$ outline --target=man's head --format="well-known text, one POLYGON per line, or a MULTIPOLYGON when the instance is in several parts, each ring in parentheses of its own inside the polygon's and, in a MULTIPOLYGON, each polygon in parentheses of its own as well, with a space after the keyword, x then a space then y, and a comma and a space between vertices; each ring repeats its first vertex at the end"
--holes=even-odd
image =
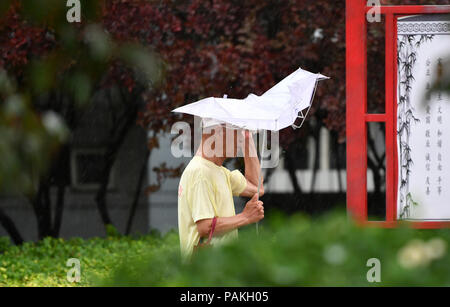
POLYGON ((222 159, 236 157, 238 148, 238 136, 239 138, 238 130, 230 126, 220 122, 213 120, 203 120, 202 124, 202 139, 201 144, 202 154, 207 157, 212 158, 224 158, 222 159))

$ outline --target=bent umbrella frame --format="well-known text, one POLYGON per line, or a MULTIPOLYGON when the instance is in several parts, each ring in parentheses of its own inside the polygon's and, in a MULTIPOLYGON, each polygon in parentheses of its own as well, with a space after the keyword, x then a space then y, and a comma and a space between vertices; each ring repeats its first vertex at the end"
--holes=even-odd
MULTIPOLYGON (((263 134, 262 139, 262 143, 260 157, 260 170, 258 178, 257 197, 258 201, 260 196, 260 191, 262 183, 261 181, 262 177, 262 165, 264 156, 264 152, 266 145, 265 143, 267 135, 267 130, 263 129, 262 128, 263 134)), ((294 122, 291 126, 294 130, 299 129, 301 128, 309 112, 312 105, 314 99, 317 86, 319 79, 316 79, 316 80, 313 93, 308 107, 307 108, 305 113, 303 113, 303 109, 299 111, 299 115, 296 117, 301 119, 301 121, 298 126, 297 124, 296 126, 294 122)), ((256 225, 256 231, 258 235, 259 233, 259 222, 257 222, 256 225)), ((228 97, 225 94, 224 97, 228 97)))

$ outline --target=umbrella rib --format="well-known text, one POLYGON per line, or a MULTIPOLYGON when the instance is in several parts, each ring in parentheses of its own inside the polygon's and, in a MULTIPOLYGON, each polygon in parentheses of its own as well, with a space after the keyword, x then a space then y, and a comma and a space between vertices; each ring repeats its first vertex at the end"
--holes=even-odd
MULTIPOLYGON (((262 182, 261 183, 262 173, 262 167, 264 156, 265 145, 266 135, 266 130, 264 129, 263 128, 262 144, 260 156, 261 156, 260 169, 259 175, 258 177, 258 181, 257 198, 259 201, 260 193, 260 189, 262 182)), ((256 232, 258 236, 259 234, 259 222, 257 222, 256 225, 256 232)))
POLYGON ((302 119, 301 123, 298 126, 294 124, 291 125, 294 130, 297 129, 301 128, 305 120, 307 115, 308 115, 310 108, 312 107, 312 103, 313 103, 316 90, 318 82, 316 78, 313 94, 314 95, 312 95, 310 103, 306 113, 302 119))

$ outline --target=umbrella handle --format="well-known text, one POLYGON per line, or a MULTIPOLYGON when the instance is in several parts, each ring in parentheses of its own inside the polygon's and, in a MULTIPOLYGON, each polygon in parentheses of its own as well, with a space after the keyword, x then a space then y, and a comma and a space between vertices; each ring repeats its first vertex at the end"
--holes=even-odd
MULTIPOLYGON (((258 178, 257 198, 257 200, 259 200, 260 194, 260 190, 262 183, 262 165, 264 154, 265 146, 266 134, 266 130, 263 130, 263 135, 261 152, 260 156, 261 156, 260 166, 260 170, 258 178)), ((258 236, 259 234, 259 222, 257 222, 256 225, 256 232, 258 236)))

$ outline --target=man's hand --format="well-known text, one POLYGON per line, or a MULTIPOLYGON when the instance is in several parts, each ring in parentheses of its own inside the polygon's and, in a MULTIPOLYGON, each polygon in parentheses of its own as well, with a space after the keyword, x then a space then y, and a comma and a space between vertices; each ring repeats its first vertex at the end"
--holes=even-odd
MULTIPOLYGON (((255 223, 259 221, 264 218, 264 213, 263 202, 258 200, 257 193, 255 193, 251 199, 247 203, 243 211, 235 216, 227 217, 218 217, 217 220, 215 229, 214 236, 220 235, 227 232, 249 224, 255 223)), ((196 222, 198 230, 200 237, 207 237, 211 231, 212 223, 212 217, 207 219, 203 219, 196 222)))
POLYGON ((264 211, 263 202, 258 200, 258 195, 256 192, 251 199, 247 202, 243 211, 242 210, 242 214, 246 219, 248 224, 255 223, 259 221, 264 218, 264 211))

